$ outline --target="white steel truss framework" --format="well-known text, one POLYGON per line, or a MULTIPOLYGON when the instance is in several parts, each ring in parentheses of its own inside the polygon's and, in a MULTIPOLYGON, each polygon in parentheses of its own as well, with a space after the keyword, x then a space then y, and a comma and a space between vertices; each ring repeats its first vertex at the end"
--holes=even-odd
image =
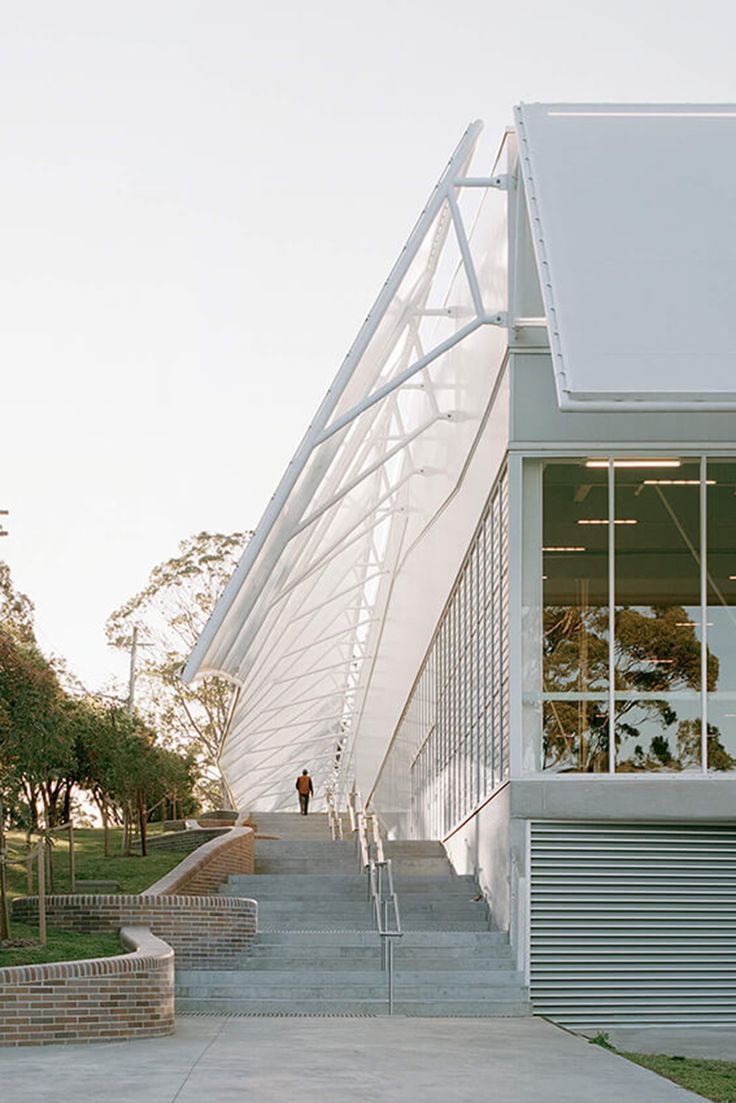
MULTIPOLYGON (((240 805, 264 810, 288 807, 293 800, 293 773, 307 762, 319 788, 346 769, 364 711, 378 654, 385 641, 388 603, 398 575, 414 572, 421 584, 421 538, 455 490, 480 432, 506 346, 506 281, 498 276, 505 263, 505 176, 469 174, 481 128, 477 121, 465 132, 300 445, 185 669, 185 680, 214 671, 228 676, 239 690, 220 764, 240 805)), ((391 732, 370 732, 368 736, 387 745, 391 732)), ((397 701, 405 698, 407 685, 397 686, 397 701)))

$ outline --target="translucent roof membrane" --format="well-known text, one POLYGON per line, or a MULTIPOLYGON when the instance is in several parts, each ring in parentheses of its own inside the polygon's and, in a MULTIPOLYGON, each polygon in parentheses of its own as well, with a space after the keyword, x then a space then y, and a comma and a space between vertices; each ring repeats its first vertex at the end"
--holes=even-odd
MULTIPOLYGON (((372 747, 376 765, 392 734, 371 721, 371 694, 393 693, 398 711, 409 689, 403 670, 391 688, 392 659, 415 629, 392 618, 396 589, 419 595, 426 584, 433 600, 444 599, 453 574, 446 569, 439 590, 422 558, 422 541, 452 498, 482 425, 506 346, 505 199, 495 178, 472 175, 470 167, 481 125, 476 123, 465 133, 293 459, 184 673, 188 680, 203 672, 223 672, 241 688, 221 764, 240 806, 269 810, 293 804, 295 772, 308 765, 319 788, 332 778, 338 760, 343 781, 353 766, 356 737, 372 747)), ((468 536, 476 519, 477 506, 467 518, 468 536)))

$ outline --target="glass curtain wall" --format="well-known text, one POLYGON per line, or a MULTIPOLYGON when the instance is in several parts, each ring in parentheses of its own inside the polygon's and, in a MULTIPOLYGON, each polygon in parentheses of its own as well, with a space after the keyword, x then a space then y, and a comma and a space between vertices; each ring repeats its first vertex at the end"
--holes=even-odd
POLYGON ((525 534, 523 595, 524 699, 524 767, 526 772, 671 772, 736 769, 736 461, 695 458, 578 458, 526 461, 524 475, 524 514, 525 534))
POLYGON ((509 775, 508 651, 508 516, 507 481, 504 473, 494 488, 422 665, 376 787, 376 805, 390 804, 389 792, 403 787, 395 775, 397 766, 406 761, 411 818, 410 829, 413 837, 442 837, 509 775))

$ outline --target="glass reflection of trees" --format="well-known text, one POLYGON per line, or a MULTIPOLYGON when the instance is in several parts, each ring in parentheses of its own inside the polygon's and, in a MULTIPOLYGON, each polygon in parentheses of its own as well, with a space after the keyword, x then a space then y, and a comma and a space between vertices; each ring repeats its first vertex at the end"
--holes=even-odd
MULTIPOLYGON (((701 699, 699 463, 681 460, 675 478, 660 478, 646 468, 616 470, 614 709, 617 771, 679 771, 701 768, 701 699)), ((543 769, 561 772, 606 772, 609 768, 609 635, 607 471, 588 471, 583 460, 546 463, 543 484, 543 769)), ((711 770, 736 769, 736 761, 723 744, 718 726, 708 724, 708 765, 711 770)), ((719 659, 709 651, 706 658, 707 688, 711 694, 719 682, 719 659)))
POLYGON ((543 731, 543 769, 559 771, 596 771, 608 769, 608 564, 606 519, 608 511, 607 470, 587 469, 583 459, 546 462, 543 469, 542 646, 543 731))

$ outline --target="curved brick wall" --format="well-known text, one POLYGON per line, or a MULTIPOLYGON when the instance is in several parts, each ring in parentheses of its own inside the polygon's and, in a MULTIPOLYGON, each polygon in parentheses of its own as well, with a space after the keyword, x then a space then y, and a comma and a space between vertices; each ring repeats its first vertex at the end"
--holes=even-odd
MULTIPOLYGON (((254 870, 253 829, 238 825, 224 833, 202 832, 209 841, 187 856, 174 869, 140 895, 53 895, 46 898, 47 923, 50 928, 82 932, 117 931, 134 952, 107 958, 29 966, 0 968, 0 1045, 12 1045, 118 1039, 166 1034, 174 1030, 174 963, 182 968, 229 968, 248 950, 257 930, 257 903, 250 899, 212 895, 230 873, 250 873, 254 870)), ((38 897, 25 897, 13 902, 13 914, 21 921, 36 925, 38 917, 38 897)))
POLYGON ((144 928, 129 926, 119 931, 122 940, 133 952, 106 958, 0 968, 0 1045, 7 1046, 99 1041, 123 1038, 160 1036, 174 1033, 174 954, 170 946, 144 928))
MULTIPOLYGON (((206 894, 215 892, 231 873, 254 873, 254 832, 250 827, 236 826, 213 838, 211 832, 206 832, 208 839, 173 869, 145 891, 145 895, 174 894, 206 894)), ((193 831, 184 834, 199 834, 193 831)))
MULTIPOLYGON (((147 927, 171 946, 175 952, 177 965, 182 968, 228 968, 248 949, 256 933, 257 907, 255 901, 232 897, 153 895, 55 895, 46 898, 47 925, 53 929, 84 932, 118 931, 121 927, 131 925, 147 927)), ((13 915, 23 922, 37 925, 38 897, 24 897, 13 902, 13 915)))

